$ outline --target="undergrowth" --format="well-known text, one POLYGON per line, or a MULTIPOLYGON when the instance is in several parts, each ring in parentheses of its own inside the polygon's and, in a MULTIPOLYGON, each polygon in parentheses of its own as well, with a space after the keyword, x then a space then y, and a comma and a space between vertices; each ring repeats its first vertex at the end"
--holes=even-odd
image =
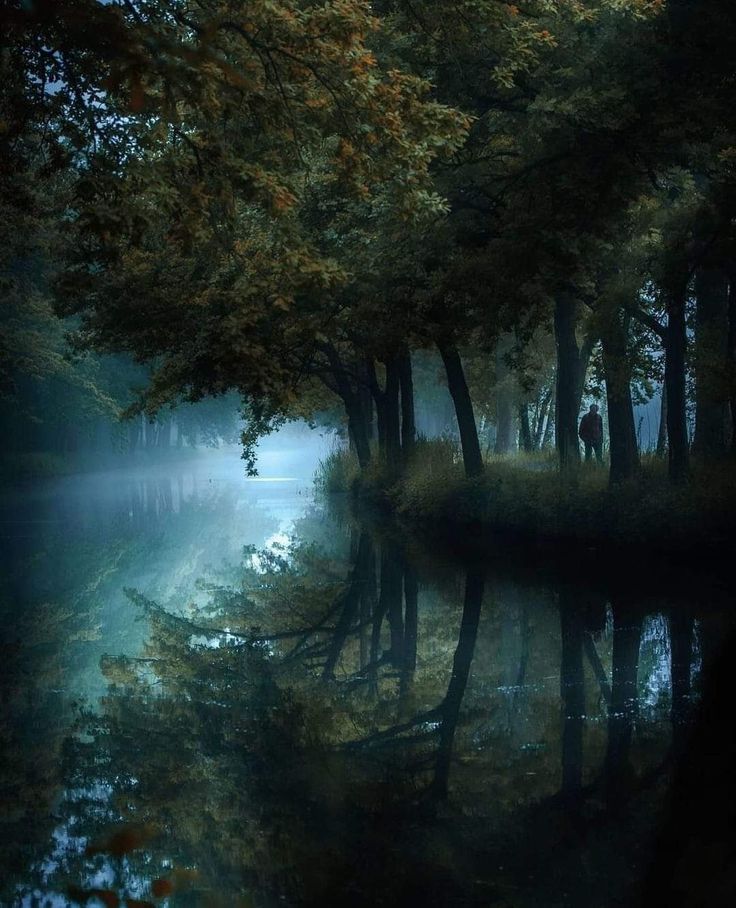
POLYGON ((452 439, 419 440, 414 456, 399 478, 390 478, 375 464, 361 476, 355 457, 347 450, 335 450, 320 466, 317 484, 324 492, 351 491, 359 497, 381 501, 403 522, 441 531, 473 525, 482 529, 550 540, 572 540, 587 544, 645 546, 665 550, 683 550, 695 546, 728 545, 732 536, 736 509, 736 472, 731 463, 709 466, 694 464, 691 482, 679 488, 668 483, 666 462, 652 455, 644 455, 638 477, 611 488, 606 467, 585 463, 570 476, 562 476, 556 468, 555 452, 501 457, 487 456, 484 475, 471 480, 464 477, 461 455, 452 439))

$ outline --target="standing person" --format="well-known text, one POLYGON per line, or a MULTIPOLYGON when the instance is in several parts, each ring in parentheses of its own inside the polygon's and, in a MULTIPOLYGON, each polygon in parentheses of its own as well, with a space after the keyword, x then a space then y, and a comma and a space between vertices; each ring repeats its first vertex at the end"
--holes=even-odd
POLYGON ((591 404, 588 412, 582 418, 580 422, 579 435, 583 442, 585 447, 585 461, 590 463, 594 451, 598 463, 602 463, 602 452, 603 430, 602 418, 599 413, 599 407, 595 404, 591 404))

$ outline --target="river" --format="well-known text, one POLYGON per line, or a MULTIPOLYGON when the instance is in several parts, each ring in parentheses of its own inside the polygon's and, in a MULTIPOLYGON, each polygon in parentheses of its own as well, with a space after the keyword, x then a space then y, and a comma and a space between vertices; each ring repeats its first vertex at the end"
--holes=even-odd
POLYGON ((184 462, 39 482, 3 494, 2 673, 0 902, 11 906, 122 905, 399 905, 602 906, 700 903, 706 891, 717 905, 732 883, 723 869, 733 810, 733 731, 725 689, 733 621, 726 581, 666 564, 636 577, 598 552, 562 564, 514 547, 463 557, 315 494, 310 479, 327 439, 284 450, 275 439, 264 450, 257 480, 247 480, 235 451, 216 452, 184 462))

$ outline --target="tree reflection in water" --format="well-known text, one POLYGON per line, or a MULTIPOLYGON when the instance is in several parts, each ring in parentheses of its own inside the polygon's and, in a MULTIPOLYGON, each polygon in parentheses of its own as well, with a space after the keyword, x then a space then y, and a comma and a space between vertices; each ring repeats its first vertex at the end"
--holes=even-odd
POLYGON ((77 735, 66 743, 62 829, 72 847, 47 885, 83 901, 95 890, 143 902, 171 895, 177 905, 219 905, 590 905, 591 891, 600 905, 634 904, 657 846, 657 830, 675 753, 688 747, 695 612, 672 606, 660 632, 670 634, 671 665, 654 664, 641 631, 653 603, 570 583, 473 563, 461 570, 427 569, 384 536, 353 528, 349 544, 312 545, 317 521, 300 525, 298 541, 285 549, 248 555, 235 584, 208 585, 209 601, 195 610, 173 612, 131 591, 130 597, 148 618, 150 634, 140 656, 104 659, 109 688, 101 714, 83 714, 77 735), (640 692, 652 670, 671 672, 671 695, 640 710, 640 692), (131 847, 114 852, 110 836, 132 829, 131 847))

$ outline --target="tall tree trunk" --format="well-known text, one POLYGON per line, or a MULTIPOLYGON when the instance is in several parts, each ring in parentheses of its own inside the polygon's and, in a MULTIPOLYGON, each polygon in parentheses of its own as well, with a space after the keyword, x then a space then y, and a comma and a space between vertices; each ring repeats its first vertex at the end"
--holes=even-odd
POLYGON ((660 422, 658 432, 656 450, 657 455, 661 457, 665 456, 667 449, 667 402, 666 383, 663 383, 661 389, 660 412, 660 422))
POLYGON ((531 453, 534 449, 534 445, 532 437, 529 412, 529 404, 525 401, 519 405, 519 440, 521 449, 526 453, 531 453))
POLYGON ((545 431, 547 427, 549 419, 549 414, 553 391, 551 386, 543 395, 540 402, 534 430, 533 449, 538 450, 544 446, 545 431))
POLYGON ((496 414, 496 437, 494 447, 494 454, 507 454, 513 450, 513 397, 510 386, 510 372, 506 358, 512 346, 513 340, 511 335, 504 335, 498 341, 495 352, 495 377, 496 385, 495 392, 496 414))
POLYGON ((438 346, 446 371, 448 387, 453 400, 460 437, 465 473, 468 478, 481 475, 483 471, 483 463, 472 402, 458 351, 453 344, 439 342, 438 346))
POLYGON ((628 349, 628 315, 621 318, 616 311, 607 319, 601 336, 606 387, 610 445, 610 482, 614 484, 630 478, 638 471, 640 461, 636 435, 631 388, 631 360, 628 349))
POLYGON ((401 416, 401 444, 402 458, 404 465, 408 464, 414 453, 416 434, 414 397, 411 354, 406 348, 399 356, 398 361, 400 388, 401 416))
POLYGON ((386 440, 385 417, 385 408, 383 398, 381 393, 381 397, 374 398, 376 413, 377 438, 378 446, 379 458, 385 460, 386 454, 386 440))
POLYGON ((328 360, 335 385, 333 389, 343 401, 348 421, 348 432, 356 453, 361 470, 365 470, 370 463, 371 457, 365 415, 359 392, 355 390, 337 351, 330 343, 322 348, 328 360))
POLYGON ((557 354, 556 387, 556 409, 555 416, 556 444, 561 470, 573 468, 580 463, 580 451, 578 437, 578 419, 580 407, 580 400, 578 392, 580 365, 580 353, 576 337, 576 301, 568 294, 561 293, 556 297, 554 315, 554 325, 557 354))
POLYGON ((392 472, 399 472, 401 465, 401 425, 399 404, 400 398, 400 373, 398 359, 394 357, 385 360, 386 380, 385 389, 383 393, 384 407, 385 457, 387 467, 392 472))
POLYGON ((668 467, 670 481, 674 484, 681 484, 687 481, 689 474, 689 448, 686 409, 686 352, 687 348, 686 319, 687 280, 683 274, 673 279, 669 286, 665 289, 668 321, 665 339, 665 380, 667 395, 668 467))
POLYGON ((736 455, 736 269, 729 274, 728 323, 728 367, 731 425, 731 451, 736 455))
POLYGON ((367 437, 369 442, 373 441, 374 435, 374 404, 372 394, 370 388, 370 377, 366 372, 365 380, 360 385, 358 392, 363 413, 367 437))
MULTIPOLYGON (((556 403, 553 407, 551 399, 547 412, 547 417, 541 442, 540 449, 547 450, 553 446, 553 441, 556 437, 556 428, 555 424, 556 410, 556 403)), ((555 388, 556 386, 556 378, 555 380, 555 388)))
POLYGON ((376 421, 379 459, 385 462, 386 458, 387 435, 386 430, 386 416, 385 393, 381 388, 377 377, 375 363, 370 356, 366 361, 366 372, 369 386, 376 409, 376 421))
POLYGON ((729 287, 725 272, 715 269, 699 269, 695 282, 696 306, 695 355, 695 381, 696 413, 693 452, 705 460, 714 460, 723 456, 726 449, 726 426, 728 399, 727 383, 729 287))
POLYGON ((348 426, 350 438, 354 447, 360 468, 364 470, 368 467, 371 461, 371 456, 364 411, 360 399, 357 395, 350 395, 349 399, 344 401, 348 418, 348 426))

